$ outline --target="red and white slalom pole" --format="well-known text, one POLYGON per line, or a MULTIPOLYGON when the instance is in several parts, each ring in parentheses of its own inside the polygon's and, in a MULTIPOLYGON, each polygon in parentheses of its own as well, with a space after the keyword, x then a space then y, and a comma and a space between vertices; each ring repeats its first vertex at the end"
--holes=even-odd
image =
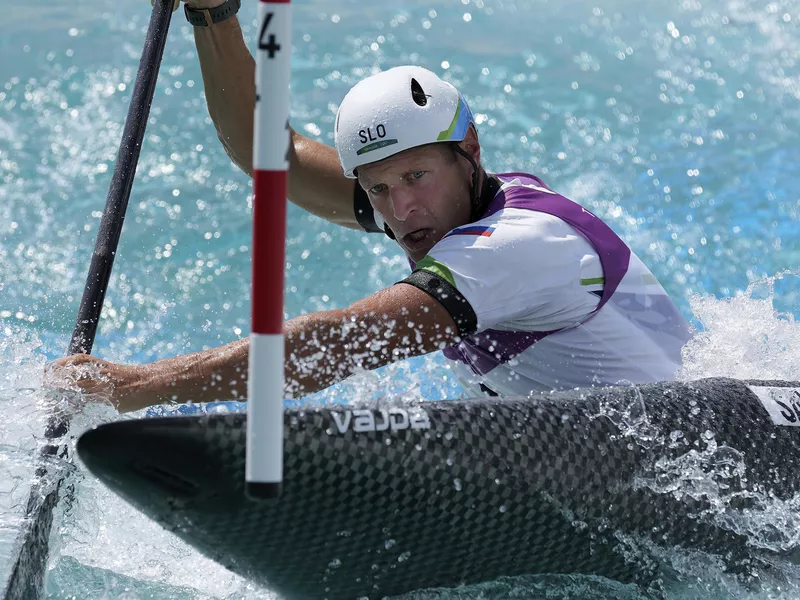
POLYGON ((261 0, 259 4, 256 64, 256 96, 254 130, 254 173, 251 330, 249 354, 246 489, 248 495, 257 498, 270 498, 280 494, 283 465, 284 340, 283 336, 284 276, 286 226, 286 200, 289 140, 289 96, 291 41, 291 6, 289 0, 261 0))

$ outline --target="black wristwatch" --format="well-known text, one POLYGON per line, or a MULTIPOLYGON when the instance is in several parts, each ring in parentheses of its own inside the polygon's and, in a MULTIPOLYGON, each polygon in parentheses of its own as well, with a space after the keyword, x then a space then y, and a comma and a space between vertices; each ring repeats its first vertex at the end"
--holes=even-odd
POLYGON ((227 0, 221 5, 214 8, 198 10, 190 8, 188 4, 184 4, 184 12, 189 23, 194 26, 209 26, 226 20, 235 15, 239 11, 241 4, 241 0, 227 0))

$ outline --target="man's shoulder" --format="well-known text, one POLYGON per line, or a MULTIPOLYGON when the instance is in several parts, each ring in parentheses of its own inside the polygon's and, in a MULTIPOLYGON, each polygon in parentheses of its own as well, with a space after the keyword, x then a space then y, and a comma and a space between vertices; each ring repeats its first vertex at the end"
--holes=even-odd
POLYGON ((557 215, 572 206, 574 202, 551 189, 535 175, 521 172, 508 172, 489 175, 496 181, 494 197, 489 201, 483 216, 485 218, 511 208, 520 209, 531 212, 543 212, 557 215))
POLYGON ((494 197, 490 203, 486 215, 491 214, 503 209, 511 207, 534 209, 543 201, 549 204, 553 202, 557 204, 569 200, 549 187, 538 177, 528 173, 518 172, 497 173, 493 175, 499 185, 494 197))
POLYGON ((499 210, 483 217, 477 221, 452 229, 431 250, 435 253, 445 253, 449 256, 464 251, 482 249, 493 252, 531 255, 531 251, 537 251, 549 247, 552 241, 563 241, 575 233, 569 225, 559 218, 551 214, 532 210, 507 204, 499 210))
POLYGON ((535 192, 559 195, 550 188, 538 177, 532 174, 523 172, 494 173, 494 177, 500 182, 500 188, 497 193, 507 192, 516 193, 535 192))

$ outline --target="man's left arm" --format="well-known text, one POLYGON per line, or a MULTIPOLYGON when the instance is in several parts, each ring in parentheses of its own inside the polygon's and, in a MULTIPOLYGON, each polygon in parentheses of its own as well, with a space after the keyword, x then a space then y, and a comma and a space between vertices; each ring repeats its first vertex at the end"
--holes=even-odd
MULTIPOLYGON (((324 389, 358 371, 374 369, 399 360, 428 353, 451 345, 457 341, 459 333, 455 321, 441 303, 426 292, 412 285, 399 283, 361 300, 346 308, 313 313, 285 322, 285 388, 287 395, 297 397, 324 389)), ((167 402, 204 402, 246 397, 249 339, 243 339, 217 348, 164 359, 146 365, 120 365, 87 355, 77 355, 58 360, 51 367, 58 381, 76 385, 85 392, 107 399, 123 413, 167 402)))
POLYGON ((285 373, 287 394, 300 396, 324 389, 358 371, 375 369, 393 362, 439 350, 454 344, 457 340, 459 332, 453 317, 438 300, 415 286, 400 282, 361 300, 346 308, 309 314, 288 321, 285 326, 285 373))

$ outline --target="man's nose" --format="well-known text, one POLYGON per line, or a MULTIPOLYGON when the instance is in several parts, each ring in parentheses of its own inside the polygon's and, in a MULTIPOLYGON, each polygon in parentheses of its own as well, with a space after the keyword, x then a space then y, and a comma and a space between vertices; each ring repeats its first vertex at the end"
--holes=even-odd
POLYGON ((405 221, 416 208, 416 200, 414 191, 403 185, 395 185, 390 188, 392 210, 395 218, 401 222, 405 221))

